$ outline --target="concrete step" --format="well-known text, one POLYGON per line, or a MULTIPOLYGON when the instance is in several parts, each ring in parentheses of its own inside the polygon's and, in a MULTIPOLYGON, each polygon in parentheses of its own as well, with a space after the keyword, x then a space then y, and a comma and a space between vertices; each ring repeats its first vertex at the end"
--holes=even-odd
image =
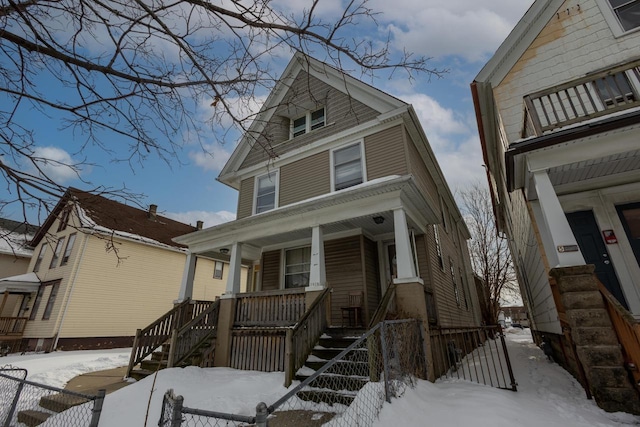
POLYGON ((340 404, 348 406, 352 403, 355 398, 355 393, 348 393, 324 390, 304 390, 297 393, 297 396, 302 400, 318 403, 325 403, 332 406, 335 404, 340 404))
POLYGON ((52 414, 47 412, 40 411, 34 410, 27 410, 23 411, 18 411, 17 418, 18 422, 23 424, 29 427, 35 427, 45 422, 52 414))
POLYGON ((72 407, 88 402, 88 399, 73 395, 62 393, 55 394, 41 397, 39 403, 40 407, 50 410, 54 412, 59 413, 64 411, 72 407))

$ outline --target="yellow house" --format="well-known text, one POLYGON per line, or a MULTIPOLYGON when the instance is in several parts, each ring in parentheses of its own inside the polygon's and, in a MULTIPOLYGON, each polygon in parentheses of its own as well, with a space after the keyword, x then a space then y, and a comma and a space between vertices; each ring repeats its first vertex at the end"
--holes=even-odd
MULTIPOLYGON (((35 253, 30 263, 27 275, 11 278, 14 292, 21 288, 35 291, 15 300, 13 316, 24 319, 22 339, 22 349, 41 350, 127 347, 131 345, 137 327, 149 323, 171 308, 179 291, 187 257, 185 247, 172 241, 173 237, 196 231, 195 227, 175 221, 157 214, 157 206, 153 205, 146 211, 70 187, 31 242, 35 253)), ((228 268, 226 260, 198 257, 193 284, 193 299, 213 299, 224 291, 228 268)))

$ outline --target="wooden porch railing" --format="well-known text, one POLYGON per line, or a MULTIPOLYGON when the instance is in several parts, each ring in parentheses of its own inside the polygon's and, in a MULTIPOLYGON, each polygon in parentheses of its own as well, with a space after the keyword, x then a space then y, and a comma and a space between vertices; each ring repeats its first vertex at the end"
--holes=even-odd
POLYGON ((391 301, 395 295, 396 287, 392 280, 388 285, 386 290, 376 310, 372 316, 368 326, 369 330, 378 323, 385 320, 387 314, 391 305, 391 301))
POLYGON ((249 327, 254 326, 267 327, 290 326, 294 324, 302 317, 305 312, 305 289, 293 289, 237 294, 234 324, 235 327, 249 327))
POLYGON ((166 313, 158 319, 143 329, 138 329, 135 336, 127 372, 127 376, 129 376, 135 365, 139 363, 170 338, 173 330, 182 328, 187 323, 197 316, 209 307, 214 302, 208 301, 194 301, 187 299, 166 313))
POLYGON ((287 365, 285 368, 285 386, 288 387, 291 383, 298 369, 302 367, 321 335, 327 329, 329 314, 331 309, 330 296, 330 289, 326 288, 314 301, 293 329, 288 329, 286 335, 286 355, 287 365))
POLYGON ((526 108, 525 115, 524 137, 540 135, 546 131, 577 123, 635 107, 640 105, 640 97, 632 81, 640 79, 640 60, 636 60, 559 85, 525 96, 524 100, 526 108))
POLYGON ((640 325, 636 319, 632 316, 606 288, 602 283, 598 281, 600 291, 603 297, 607 311, 612 322, 615 331, 622 348, 623 353, 628 369, 632 363, 635 368, 629 369, 632 374, 636 385, 640 384, 640 325))
POLYGON ((0 317, 0 338, 13 337, 18 337, 22 336, 25 328, 28 317, 0 317))
POLYGON ((181 328, 180 330, 174 329, 172 333, 170 351, 168 362, 168 367, 173 367, 179 365, 196 351, 200 345, 202 345, 215 334, 218 321, 219 305, 219 299, 214 302, 192 320, 181 328))

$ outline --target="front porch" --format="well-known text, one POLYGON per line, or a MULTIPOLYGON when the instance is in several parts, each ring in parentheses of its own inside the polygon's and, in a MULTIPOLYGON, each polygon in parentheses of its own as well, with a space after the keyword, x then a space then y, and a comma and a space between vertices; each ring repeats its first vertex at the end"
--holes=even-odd
POLYGON ((0 354, 7 351, 12 352, 18 351, 24 332, 29 317, 25 315, 27 311, 27 305, 31 298, 32 294, 36 293, 40 285, 40 280, 34 272, 21 275, 8 277, 0 279, 0 354))

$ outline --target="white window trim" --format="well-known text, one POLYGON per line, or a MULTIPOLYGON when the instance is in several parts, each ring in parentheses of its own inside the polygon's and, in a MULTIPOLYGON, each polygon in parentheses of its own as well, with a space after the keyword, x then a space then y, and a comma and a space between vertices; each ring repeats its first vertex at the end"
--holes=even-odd
POLYGON ((327 120, 326 109, 325 105, 320 107, 313 110, 306 111, 305 115, 300 115, 290 119, 290 128, 289 139, 294 139, 294 121, 299 119, 305 116, 305 133, 297 136, 302 136, 312 132, 311 125, 311 114, 316 111, 323 110, 324 112, 324 125, 318 128, 313 130, 321 129, 327 126, 327 120))
POLYGON ((270 174, 275 173, 275 193, 274 208, 270 210, 264 212, 269 212, 278 208, 279 206, 279 169, 273 169, 266 173, 255 176, 254 181, 253 195, 252 204, 252 215, 257 215, 256 210, 257 206, 258 184, 258 180, 270 174))
MULTIPOLYGON (((286 252, 290 250, 294 250, 304 248, 310 248, 312 244, 308 243, 310 244, 306 244, 282 248, 280 256, 281 260, 280 271, 281 272, 280 277, 280 290, 286 290, 286 265, 287 267, 286 260, 286 252)), ((309 265, 311 269, 311 259, 309 259, 309 265)), ((296 289, 295 287, 290 289, 296 289)))
POLYGON ((602 0, 596 2, 600 8, 601 12, 613 33, 614 37, 617 38, 639 31, 640 31, 640 26, 630 30, 626 31, 624 30, 608 0, 602 0))
POLYGON ((354 141, 334 147, 330 149, 330 188, 332 193, 341 190, 335 190, 335 169, 334 152, 346 148, 358 144, 360 145, 360 153, 362 169, 362 175, 363 183, 368 182, 367 173, 366 160, 365 155, 364 144, 364 140, 363 138, 353 142, 354 141))

